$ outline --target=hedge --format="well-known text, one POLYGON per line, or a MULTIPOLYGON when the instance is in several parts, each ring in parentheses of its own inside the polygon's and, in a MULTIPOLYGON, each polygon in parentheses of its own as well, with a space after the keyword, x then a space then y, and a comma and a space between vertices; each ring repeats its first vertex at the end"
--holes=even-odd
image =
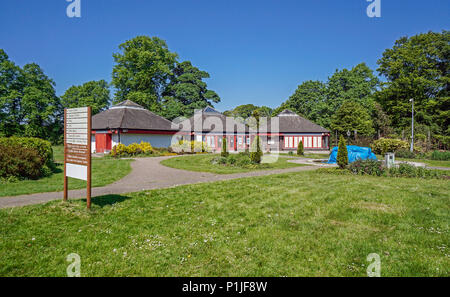
POLYGON ((38 151, 32 148, 28 148, 17 144, 7 144, 9 145, 0 144, 0 178, 5 179, 10 179, 11 177, 18 178, 23 178, 36 179, 48 173, 48 167, 45 166, 44 159, 39 155, 38 151))
POLYGON ((53 150, 50 142, 42 139, 29 137, 12 137, 6 138, 2 137, 4 138, 0 138, 0 145, 8 147, 12 146, 17 147, 17 146, 35 150, 42 159, 44 164, 48 166, 49 168, 53 168, 54 165, 53 160, 53 150))

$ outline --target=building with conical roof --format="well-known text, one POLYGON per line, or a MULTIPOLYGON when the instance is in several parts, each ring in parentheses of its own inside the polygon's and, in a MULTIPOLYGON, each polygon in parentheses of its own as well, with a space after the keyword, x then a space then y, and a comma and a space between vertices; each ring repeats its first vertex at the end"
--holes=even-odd
POLYGON ((129 100, 127 100, 114 105, 109 109, 92 116, 92 147, 95 152, 101 153, 110 151, 114 145, 121 143, 127 145, 132 143, 149 142, 155 147, 166 147, 170 146, 172 137, 177 131, 172 128, 172 122, 160 116, 129 100))

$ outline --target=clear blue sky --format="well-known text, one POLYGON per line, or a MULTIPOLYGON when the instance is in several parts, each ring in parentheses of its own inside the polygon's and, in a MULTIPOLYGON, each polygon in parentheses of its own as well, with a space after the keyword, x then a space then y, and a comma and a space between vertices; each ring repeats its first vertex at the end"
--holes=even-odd
POLYGON ((82 17, 78 19, 66 17, 66 8, 68 4, 65 0, 2 0, 0 6, 0 48, 4 49, 13 61, 21 66, 30 62, 37 62, 56 83, 57 94, 61 95, 68 87, 92 80, 106 79, 110 83, 113 64, 112 53, 117 51, 119 44, 138 35, 157 36, 167 41, 170 50, 178 53, 181 60, 191 60, 197 67, 210 73, 209 86, 223 98, 217 109, 224 110, 246 103, 276 107, 293 93, 298 84, 306 80, 325 80, 337 69, 348 68, 365 61, 373 69, 385 48, 390 48, 399 37, 424 32, 450 30, 450 0, 382 0, 382 18, 367 18, 366 7, 370 4, 364 0, 294 0, 290 1, 216 0, 181 0, 177 1, 131 0, 82 0, 82 17))

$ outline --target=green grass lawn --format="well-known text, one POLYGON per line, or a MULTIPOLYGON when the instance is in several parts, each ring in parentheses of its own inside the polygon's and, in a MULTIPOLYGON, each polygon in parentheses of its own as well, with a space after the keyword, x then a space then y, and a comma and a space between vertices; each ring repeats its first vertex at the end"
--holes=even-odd
MULTIPOLYGON (((219 174, 227 174, 247 172, 257 170, 280 169, 302 166, 306 166, 306 165, 287 162, 289 158, 280 157, 275 163, 269 163, 261 164, 261 167, 257 168, 249 168, 234 166, 230 166, 218 164, 212 164, 211 160, 220 155, 216 154, 204 154, 200 155, 195 155, 183 156, 164 160, 160 163, 168 167, 199 172, 207 172, 219 174)), ((274 161, 275 157, 272 155, 265 155, 263 160, 268 161, 274 161)))
MULTIPOLYGON (((58 164, 55 172, 51 176, 42 178, 37 180, 24 180, 12 183, 0 183, 0 197, 37 193, 62 191, 64 179, 63 168, 63 164, 58 164)), ((131 172, 131 168, 130 164, 132 160, 99 159, 93 158, 92 163, 92 186, 97 187, 104 186, 114 182, 122 178, 131 172)), ((78 189, 86 187, 86 182, 81 180, 69 178, 69 189, 78 189)))
POLYGON ((68 202, 54 201, 47 204, 0 210, 0 260, 0 276, 65 276, 68 263, 65 258, 71 253, 78 253, 81 258, 81 276, 366 276, 367 255, 375 252, 381 256, 381 276, 450 276, 449 198, 450 182, 441 180, 396 179, 362 176, 340 176, 315 172, 297 172, 299 173, 266 176, 156 190, 124 195, 113 195, 94 198, 92 211, 85 210, 85 201, 77 200, 68 202))

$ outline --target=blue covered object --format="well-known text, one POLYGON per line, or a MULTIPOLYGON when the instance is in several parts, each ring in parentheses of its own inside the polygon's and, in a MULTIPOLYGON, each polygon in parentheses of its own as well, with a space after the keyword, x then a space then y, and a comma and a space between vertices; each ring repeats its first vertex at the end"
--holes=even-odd
MULTIPOLYGON (((371 150, 371 148, 366 147, 362 147, 350 145, 348 146, 347 147, 349 164, 359 159, 366 160, 368 159, 377 160, 376 156, 375 155, 371 150)), ((331 152, 328 162, 329 164, 333 164, 337 163, 337 159, 338 147, 334 147, 331 152)))

